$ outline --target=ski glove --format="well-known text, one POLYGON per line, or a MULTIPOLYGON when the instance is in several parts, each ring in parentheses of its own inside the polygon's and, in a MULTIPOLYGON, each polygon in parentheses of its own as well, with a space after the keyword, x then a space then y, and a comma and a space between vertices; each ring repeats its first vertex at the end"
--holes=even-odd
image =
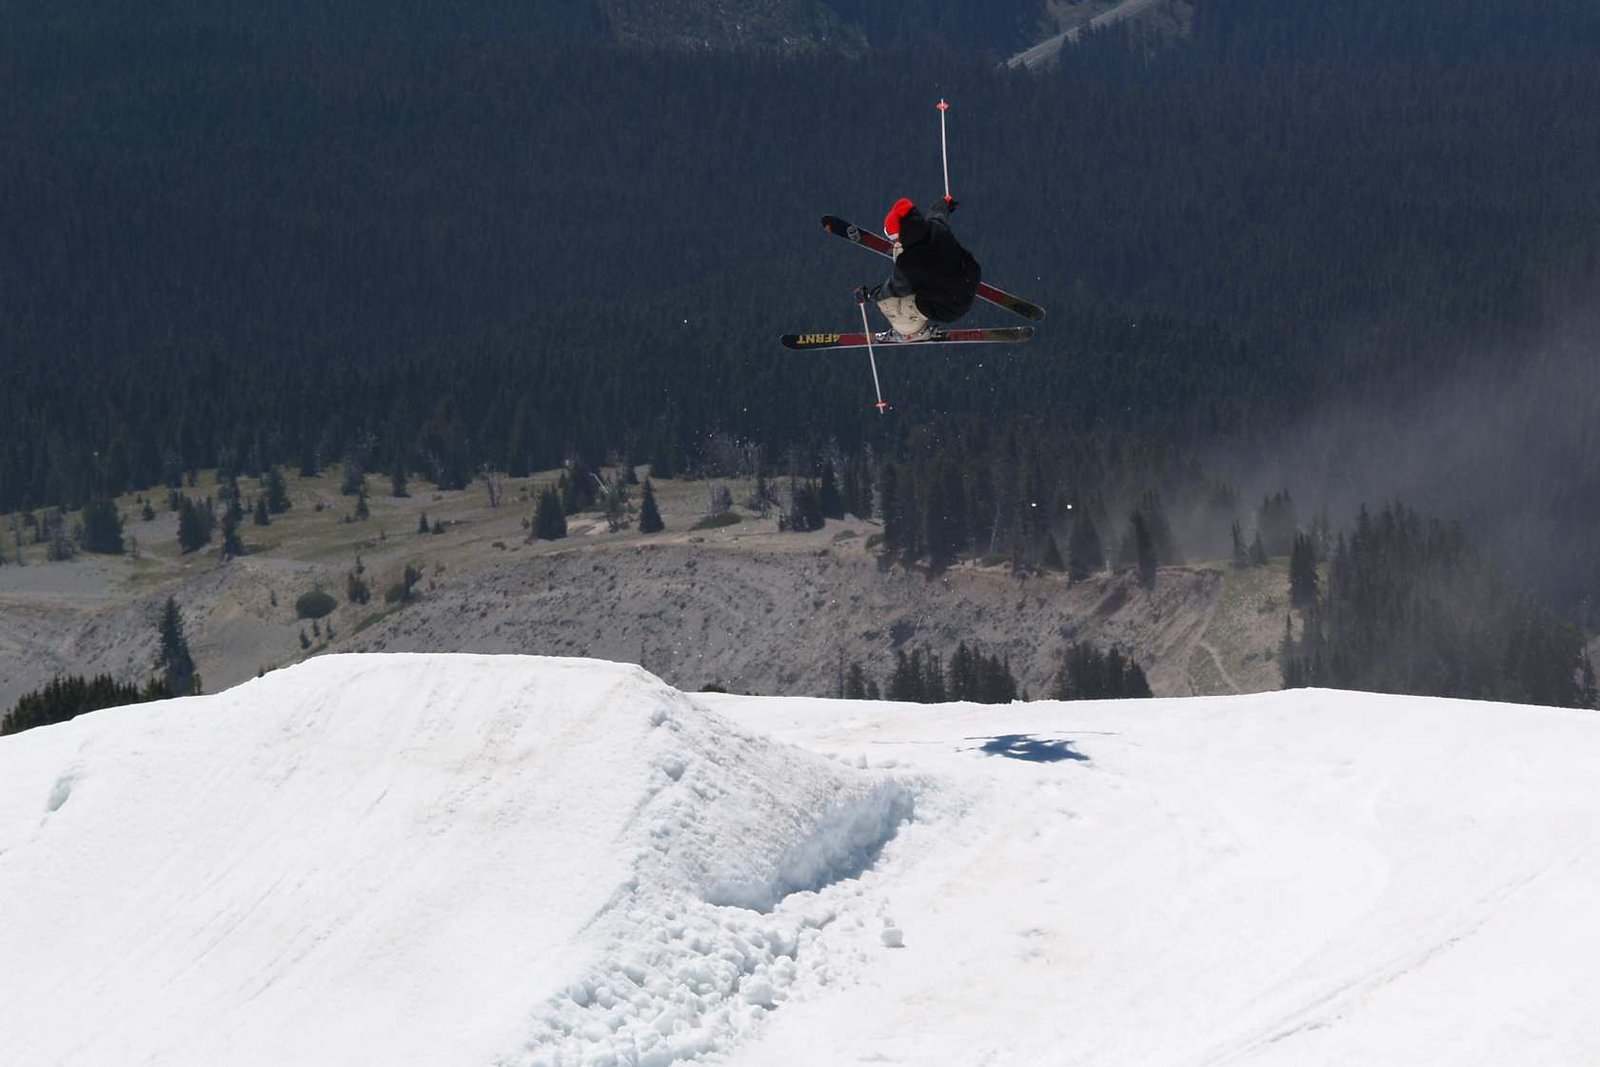
POLYGON ((855 298, 858 304, 863 304, 869 301, 878 301, 881 286, 875 285, 871 286, 863 285, 858 285, 854 291, 855 298))
POLYGON ((959 205, 960 201, 950 196, 946 196, 945 201, 948 213, 953 214, 959 205))

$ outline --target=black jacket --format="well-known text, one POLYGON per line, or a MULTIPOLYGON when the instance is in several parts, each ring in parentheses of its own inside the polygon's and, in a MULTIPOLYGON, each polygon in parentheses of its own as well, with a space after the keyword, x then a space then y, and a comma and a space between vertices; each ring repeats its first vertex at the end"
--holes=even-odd
POLYGON ((948 207, 941 199, 926 217, 914 207, 901 221, 900 233, 902 252, 896 259, 894 272, 881 291, 885 295, 904 296, 915 295, 918 308, 932 320, 945 323, 955 322, 971 309, 981 277, 981 268, 972 255, 958 243, 948 224, 948 207))

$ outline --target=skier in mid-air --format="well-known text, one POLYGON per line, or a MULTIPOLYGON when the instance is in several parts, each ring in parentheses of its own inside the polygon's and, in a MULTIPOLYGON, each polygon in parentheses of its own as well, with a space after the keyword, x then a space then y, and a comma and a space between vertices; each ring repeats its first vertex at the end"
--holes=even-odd
POLYGON ((967 314, 977 297, 1033 322, 1045 318, 1044 307, 982 281, 981 266, 953 235, 948 218, 958 205, 950 190, 945 114, 950 105, 941 99, 936 107, 940 114, 942 161, 944 165, 944 197, 924 216, 909 198, 898 199, 884 220, 883 235, 829 214, 820 220, 826 232, 895 262, 891 276, 883 284, 856 286, 855 295, 862 324, 860 333, 833 331, 785 334, 779 340, 784 347, 797 351, 866 348, 880 415, 889 409, 880 387, 874 346, 918 342, 929 345, 1010 344, 1024 343, 1034 335, 1033 326, 969 327, 945 328, 967 314), (869 300, 876 302, 892 329, 873 332, 866 305, 869 300))
POLYGON ((918 341, 938 336, 942 325, 956 322, 970 311, 981 281, 981 268, 973 256, 956 240, 947 220, 959 203, 947 195, 925 217, 908 198, 899 198, 885 217, 884 234, 892 244, 894 268, 890 278, 878 285, 857 287, 857 302, 876 301, 900 341, 918 341))

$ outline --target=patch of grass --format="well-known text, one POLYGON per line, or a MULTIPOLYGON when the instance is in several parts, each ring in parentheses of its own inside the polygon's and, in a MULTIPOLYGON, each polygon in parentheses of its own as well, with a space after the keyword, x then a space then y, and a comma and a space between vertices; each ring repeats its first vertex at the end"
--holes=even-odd
POLYGON ((1215 652, 1218 660, 1211 667, 1192 661, 1190 665, 1197 692, 1229 692, 1233 690, 1219 674, 1223 671, 1242 692, 1275 690, 1281 683, 1281 675, 1271 654, 1283 634, 1284 617, 1289 613, 1287 561, 1279 559, 1263 567, 1219 568, 1224 583, 1214 613, 1202 638, 1215 652), (1200 684, 1215 685, 1215 689, 1202 689, 1200 684))
POLYGON ((742 516, 730 511, 715 515, 708 515, 695 522, 691 528, 696 530, 720 528, 733 525, 742 521, 742 516))
POLYGON ((351 636, 358 634, 367 628, 379 622, 387 616, 390 612, 375 612, 367 615, 354 626, 351 632, 351 636))

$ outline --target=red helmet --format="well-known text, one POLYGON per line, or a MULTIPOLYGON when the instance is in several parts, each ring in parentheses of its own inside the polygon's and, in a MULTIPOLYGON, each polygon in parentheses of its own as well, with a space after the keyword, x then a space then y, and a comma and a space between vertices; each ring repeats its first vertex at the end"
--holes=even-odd
POLYGON ((890 241, 898 241, 900 236, 901 221, 909 213, 915 209, 914 203, 909 199, 902 197, 896 201, 886 216, 884 223, 884 232, 890 241))

